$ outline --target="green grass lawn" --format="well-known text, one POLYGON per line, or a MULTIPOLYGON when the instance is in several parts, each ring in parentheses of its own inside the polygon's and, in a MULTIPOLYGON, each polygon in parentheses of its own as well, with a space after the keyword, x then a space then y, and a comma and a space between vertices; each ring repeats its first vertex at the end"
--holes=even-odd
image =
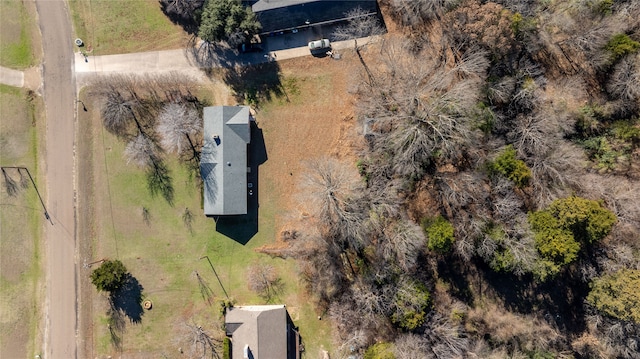
MULTIPOLYGON (((25 182, 20 183, 20 173, 14 169, 5 168, 6 174, 18 183, 18 190, 13 196, 7 192, 4 176, 0 176, 2 187, 0 191, 0 290, 0 315, 2 319, 0 327, 0 356, 12 357, 21 356, 33 357, 34 353, 39 346, 39 324, 43 294, 40 287, 43 272, 40 261, 41 257, 41 243, 43 220, 43 211, 33 186, 28 179, 26 172, 22 172, 25 182)), ((39 99, 29 97, 26 90, 0 85, 0 107, 2 114, 0 125, 0 166, 23 166, 28 168, 43 195, 44 182, 38 173, 37 151, 44 132, 39 127, 44 123, 38 120, 37 110, 42 107, 39 99)))
POLYGON ((188 36, 180 26, 175 25, 164 15, 157 0, 134 0, 130 1, 108 0, 70 0, 69 3, 76 36, 83 40, 87 47, 91 46, 94 55, 117 54, 181 48, 185 46, 188 36))
MULTIPOLYGON (((276 214, 283 212, 277 197, 279 192, 270 190, 268 178, 260 181, 266 185, 259 195, 258 231, 245 246, 216 231, 216 223, 202 214, 201 195, 197 182, 190 175, 188 169, 173 156, 165 156, 175 193, 172 206, 160 195, 153 196, 148 189, 144 170, 126 164, 123 154, 125 144, 101 128, 96 113, 88 112, 94 124, 93 130, 94 196, 91 201, 95 215, 94 257, 87 260, 95 260, 103 258, 120 259, 143 287, 144 298, 153 301, 153 309, 144 313, 139 324, 129 323, 122 335, 122 351, 127 352, 142 351, 160 357, 187 345, 181 333, 185 323, 196 323, 212 333, 221 333, 218 301, 225 299, 225 290, 237 305, 260 304, 286 304, 295 324, 299 326, 307 349, 317 353, 320 347, 329 348, 328 323, 319 319, 299 280, 295 262, 291 260, 274 259, 253 250, 276 239, 276 214), (275 267, 283 283, 282 290, 268 301, 249 290, 246 283, 247 268, 254 263, 267 263, 275 267), (196 272, 206 283, 213 293, 212 305, 202 296, 196 272), (192 232, 184 225, 183 217, 186 207, 193 213, 192 232), (147 209, 150 216, 148 225, 143 218, 143 208, 147 209), (220 283, 208 262, 203 256, 209 257, 219 278, 220 283)), ((112 344, 111 335, 106 325, 106 298, 99 294, 94 310, 96 354, 106 355, 117 352, 112 344)), ((91 110, 98 106, 85 99, 91 110)), ((91 274, 88 269, 83 275, 91 274)))
POLYGON ((2 0, 0 3, 0 65, 6 67, 18 69, 23 69, 34 65, 34 57, 32 49, 32 31, 35 31, 35 22, 34 17, 30 16, 25 4, 21 1, 15 0, 2 0))

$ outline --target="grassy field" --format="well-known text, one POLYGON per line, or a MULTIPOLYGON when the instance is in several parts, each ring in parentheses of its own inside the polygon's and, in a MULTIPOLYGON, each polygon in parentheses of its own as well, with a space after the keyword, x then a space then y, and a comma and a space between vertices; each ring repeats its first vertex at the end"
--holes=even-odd
MULTIPOLYGON (((285 303, 307 346, 307 358, 318 358, 321 349, 331 350, 330 324, 325 320, 318 320, 318 313, 297 274, 296 263, 291 260, 273 259, 254 250, 259 247, 274 242, 290 216, 293 207, 292 196, 300 179, 304 160, 323 155, 346 153, 343 135, 352 124, 347 122, 350 103, 344 95, 348 70, 347 62, 322 61, 310 57, 287 62, 282 69, 282 83, 289 93, 262 103, 254 136, 263 134, 268 160, 258 168, 259 183, 257 193, 259 204, 257 233, 244 245, 218 232, 214 220, 203 217, 200 190, 186 167, 171 156, 166 157, 174 190, 174 199, 171 205, 161 196, 152 196, 148 190, 144 171, 128 165, 123 157, 124 143, 102 129, 96 98, 82 97, 90 111, 80 113, 81 133, 91 134, 83 139, 92 146, 80 152, 90 155, 81 161, 91 166, 90 175, 80 179, 81 185, 92 193, 85 193, 86 202, 80 201, 81 213, 91 213, 92 220, 85 234, 93 239, 92 256, 81 259, 85 264, 103 258, 120 259, 143 287, 143 297, 153 302, 153 310, 145 311, 138 323, 128 323, 120 338, 121 351, 129 357, 173 357, 180 348, 188 348, 187 340, 183 334, 186 322, 200 325, 213 335, 222 335, 217 301, 225 299, 225 291, 238 304, 285 303), (247 268, 255 263, 271 264, 282 280, 282 289, 269 301, 250 291, 246 283, 247 268), (210 302, 202 294, 197 275, 201 277, 213 294, 210 302), (192 231, 184 224, 183 216, 187 207, 193 214, 192 231), (149 221, 145 222, 143 208, 148 209, 149 221), (313 74, 300 77, 298 73, 310 74, 309 68, 315 68, 313 74), (210 267, 204 256, 208 256, 215 270, 210 267), (330 103, 333 111, 324 111, 330 103)), ((92 290, 93 324, 91 336, 93 356, 114 355, 120 350, 115 347, 108 325, 106 297, 92 290)), ((212 89, 194 89, 194 93, 225 93, 212 89)), ((207 100, 213 104, 224 104, 227 100, 212 97, 207 100)), ((242 230, 249 223, 235 223, 235 230, 242 230)), ((82 276, 87 279, 91 270, 84 268, 82 276)))
MULTIPOLYGON (((43 219, 43 211, 35 191, 25 172, 22 172, 24 181, 21 181, 20 173, 14 169, 5 169, 6 174, 17 182, 17 192, 13 195, 7 192, 5 177, 0 177, 2 188, 0 192, 0 293, 0 353, 0 357, 12 358, 17 357, 32 357, 39 346, 39 325, 41 318, 41 307, 44 296, 40 287, 43 272, 40 261, 42 254, 41 242, 43 219)), ((0 106, 2 118, 0 122, 0 166, 22 166, 27 167, 39 187, 40 192, 44 189, 43 181, 39 174, 37 154, 44 135, 43 122, 38 114, 42 105, 39 98, 30 96, 26 90, 0 85, 0 106)))
POLYGON ((188 36, 181 27, 173 24, 163 13, 157 0, 137 0, 129 1, 107 0, 70 0, 69 3, 76 36, 82 39, 87 45, 86 49, 92 48, 92 54, 99 55, 150 51, 182 48, 186 44, 188 36))
POLYGON ((35 64, 35 59, 32 47, 34 32, 36 32, 35 18, 32 4, 26 4, 18 0, 2 0, 0 3, 0 66, 21 69, 27 68, 35 64))

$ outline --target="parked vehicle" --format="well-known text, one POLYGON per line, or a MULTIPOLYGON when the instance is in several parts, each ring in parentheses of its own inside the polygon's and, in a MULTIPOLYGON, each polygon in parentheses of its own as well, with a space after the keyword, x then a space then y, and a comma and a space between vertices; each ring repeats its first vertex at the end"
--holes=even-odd
POLYGON ((309 42, 308 45, 309 49, 313 52, 318 50, 330 48, 331 47, 330 42, 328 39, 320 39, 322 40, 317 40, 309 42))
POLYGON ((262 46, 260 44, 254 43, 243 43, 238 46, 239 53, 259 52, 262 52, 263 50, 262 46))

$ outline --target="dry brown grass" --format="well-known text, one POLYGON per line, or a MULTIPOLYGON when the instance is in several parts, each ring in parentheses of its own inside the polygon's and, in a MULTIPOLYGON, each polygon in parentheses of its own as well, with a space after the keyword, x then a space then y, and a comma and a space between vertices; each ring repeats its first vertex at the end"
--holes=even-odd
POLYGON ((509 345, 513 348, 529 351, 543 351, 549 349, 551 344, 560 336, 558 332, 544 321, 537 318, 531 315, 522 315, 510 312, 494 304, 487 304, 484 306, 474 308, 468 312, 468 319, 466 324, 468 332, 475 333, 479 337, 490 337, 496 346, 509 345))
MULTIPOLYGON (((0 325, 0 357, 23 357, 28 353, 32 356, 39 344, 39 325, 40 307, 44 294, 40 286, 43 275, 40 260, 43 255, 41 251, 42 226, 44 221, 43 211, 34 189, 30 181, 25 182, 25 186, 19 186, 18 191, 14 196, 9 196, 4 187, 4 178, 0 176, 2 187, 0 191, 0 293, 0 318, 2 318, 0 325)), ((44 135, 42 115, 40 111, 42 104, 38 98, 27 99, 27 91, 0 85, 0 107, 3 111, 0 126, 0 166, 25 166, 29 169, 41 192, 45 189, 44 180, 39 174, 38 169, 37 154, 44 135)), ((7 174, 19 183, 20 176, 16 170, 7 168, 7 174)))

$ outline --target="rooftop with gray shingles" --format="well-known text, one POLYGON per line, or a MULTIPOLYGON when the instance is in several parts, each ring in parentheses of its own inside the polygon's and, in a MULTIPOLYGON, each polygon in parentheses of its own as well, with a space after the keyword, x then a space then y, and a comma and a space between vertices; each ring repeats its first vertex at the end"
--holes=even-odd
POLYGON ((228 308, 225 317, 226 334, 232 337, 232 352, 231 359, 243 358, 244 347, 248 345, 253 357, 259 359, 265 358, 270 359, 284 359, 288 358, 287 345, 287 312, 284 305, 262 305, 258 306, 241 306, 228 308))
POLYGON ((204 185, 204 212, 206 216, 247 214, 247 144, 250 143, 249 106, 216 106, 214 107, 205 107, 203 112, 204 132, 204 144, 201 155, 200 168, 202 178, 204 185))

